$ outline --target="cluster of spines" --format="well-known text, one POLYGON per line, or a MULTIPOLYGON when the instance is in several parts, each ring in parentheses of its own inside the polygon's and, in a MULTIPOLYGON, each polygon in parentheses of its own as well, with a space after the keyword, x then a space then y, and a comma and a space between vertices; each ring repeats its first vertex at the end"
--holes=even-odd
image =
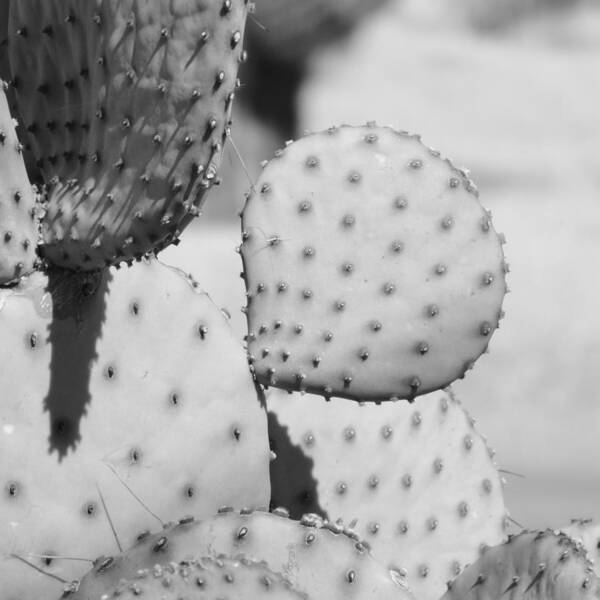
MULTIPOLYGON (((245 556, 230 557, 226 555, 215 556, 191 557, 165 564, 157 563, 150 568, 140 568, 130 579, 121 579, 111 592, 102 595, 100 600, 123 596, 128 597, 146 596, 147 591, 150 595, 158 588, 165 594, 179 594, 182 589, 195 597, 194 592, 205 598, 203 594, 216 593, 222 590, 235 592, 239 570, 243 576, 253 575, 255 590, 238 590, 239 594, 252 599, 257 590, 261 595, 274 591, 287 592, 285 597, 307 600, 306 595, 298 592, 290 581, 281 574, 270 570, 267 564, 245 556)), ((98 572, 110 570, 113 558, 102 557, 96 561, 98 572)), ((69 598, 78 591, 78 582, 71 582, 65 587, 62 598, 69 598)), ((161 537, 156 545, 167 543, 161 537)))
MULTIPOLYGON (((524 530, 517 534, 510 534, 503 545, 490 548, 484 548, 479 562, 471 566, 454 581, 447 581, 448 592, 441 600, 449 600, 456 597, 454 593, 456 587, 471 598, 479 598, 478 591, 486 586, 489 580, 499 577, 506 577, 512 567, 510 558, 497 557, 496 561, 492 560, 483 565, 488 553, 494 557, 499 552, 510 553, 511 547, 521 542, 530 544, 530 551, 522 556, 525 564, 514 565, 519 572, 512 575, 500 592, 503 597, 508 594, 512 597, 524 596, 539 585, 544 578, 548 578, 550 586, 558 586, 560 582, 560 570, 569 564, 569 560, 576 557, 580 571, 576 577, 562 585, 569 587, 574 596, 579 592, 592 592, 594 597, 600 597, 600 580, 594 573, 593 565, 583 546, 561 531, 548 529, 542 531, 524 530), (526 561, 531 561, 538 545, 547 541, 554 544, 557 550, 556 556, 547 555, 547 560, 556 559, 552 562, 539 562, 533 573, 526 561), (481 571, 474 577, 480 563, 481 571)), ((482 592, 486 598, 491 596, 487 592, 482 592)))
POLYGON ((37 189, 29 183, 23 159, 23 147, 18 139, 15 129, 16 121, 11 117, 7 100, 10 90, 8 83, 0 80, 0 107, 2 122, 0 126, 0 148, 2 163, 1 168, 3 189, 0 196, 0 285, 16 283, 20 277, 28 275, 38 264, 36 249, 40 235, 39 228, 43 211, 37 189))

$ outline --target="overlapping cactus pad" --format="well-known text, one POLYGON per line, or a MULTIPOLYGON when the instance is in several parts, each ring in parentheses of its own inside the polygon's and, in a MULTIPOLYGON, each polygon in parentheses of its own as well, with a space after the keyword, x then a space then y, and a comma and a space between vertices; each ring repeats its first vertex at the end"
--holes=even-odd
POLYGON ((588 554, 589 559, 593 562, 596 572, 600 577, 600 523, 591 519, 576 519, 569 526, 562 529, 562 531, 584 546, 588 554))
MULTIPOLYGON (((213 598, 227 600, 308 600, 307 595, 298 591, 291 582, 279 573, 272 571, 264 562, 242 557, 234 559, 223 556, 185 559, 179 563, 155 564, 150 568, 140 569, 131 575, 131 579, 121 579, 110 591, 111 583, 106 585, 97 597, 127 599, 142 598, 166 600, 206 600, 213 598)), ((66 593, 63 598, 91 598, 91 596, 74 595, 66 593)))
POLYGON ((307 515, 299 522, 291 520, 282 512, 274 513, 244 511, 240 514, 225 511, 215 517, 201 521, 186 519, 152 536, 145 537, 129 551, 117 556, 98 560, 95 567, 81 582, 76 593, 65 595, 70 600, 84 600, 99 598, 121 580, 130 580, 138 573, 150 570, 157 564, 182 563, 187 564, 203 557, 219 558, 223 556, 244 560, 262 561, 268 569, 283 576, 306 600, 315 599, 344 600, 348 599, 407 600, 413 597, 400 582, 372 558, 366 546, 355 536, 348 535, 342 527, 326 523, 314 515, 307 515))
POLYGON ((53 581, 7 555, 14 554, 63 579, 72 580, 86 570, 86 563, 57 557, 95 558, 116 549, 109 517, 124 548, 132 544, 140 532, 182 514, 212 515, 221 505, 266 506, 269 500, 269 456, 266 415, 248 369, 244 350, 233 335, 225 316, 193 282, 176 270, 154 262, 98 274, 36 273, 11 290, 0 291, 0 338, 5 349, 0 377, 1 400, 0 429, 0 576, 3 600, 37 600, 48 597, 53 581))
POLYGON ((505 288, 505 264, 500 241, 467 176, 426 146, 415 136, 383 127, 343 127, 307 136, 289 145, 266 165, 243 211, 243 255, 248 298, 249 348, 257 377, 263 384, 367 401, 408 398, 440 388, 461 376, 487 347, 492 334, 498 325, 505 288))
POLYGON ((388 566, 393 566, 405 575, 410 586, 420 600, 437 600, 445 590, 446 582, 454 578, 464 566, 476 560, 482 547, 498 544, 505 539, 506 511, 504 505, 501 479, 488 446, 459 402, 449 393, 440 391, 417 399, 414 404, 396 403, 360 405, 343 399, 332 399, 329 403, 318 397, 303 398, 274 391, 268 395, 270 444, 277 457, 271 464, 272 495, 274 504, 289 506, 294 517, 306 510, 317 511, 333 520, 340 518, 346 523, 355 522, 355 531, 370 543, 375 557, 388 566))
POLYGON ((43 253, 56 265, 87 270, 140 256, 173 240, 197 212, 204 194, 215 178, 233 102, 248 0, 190 0, 139 2, 132 0, 99 0, 80 2, 57 0, 16 0, 11 3, 9 35, 10 62, 20 115, 39 168, 50 188, 47 217, 43 227, 43 253))
POLYGON ((0 285, 10 283, 32 271, 34 266, 39 233, 38 229, 40 212, 37 199, 37 192, 29 183, 22 155, 22 148, 17 138, 14 122, 9 111, 5 90, 6 84, 0 81, 0 285))
POLYGON ((441 600, 503 600, 508 598, 512 600, 594 600, 600 598, 600 581, 593 571, 592 566, 583 547, 564 534, 547 530, 536 532, 524 532, 511 538, 505 544, 488 549, 479 560, 467 568, 451 585, 441 600))

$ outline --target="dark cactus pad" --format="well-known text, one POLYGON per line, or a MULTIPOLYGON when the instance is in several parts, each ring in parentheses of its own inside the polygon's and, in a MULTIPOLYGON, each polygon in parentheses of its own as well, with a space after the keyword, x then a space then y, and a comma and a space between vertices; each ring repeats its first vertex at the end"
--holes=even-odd
POLYGON ((36 257, 36 250, 39 234, 39 220, 41 213, 39 208, 37 191, 29 183, 22 154, 22 148, 15 131, 15 123, 11 117, 5 92, 6 84, 0 80, 0 285, 12 283, 33 270, 36 257))
POLYGON ((188 0, 145 2, 114 0, 67 2, 56 0, 19 0, 11 3, 9 45, 13 82, 18 94, 18 106, 33 154, 49 188, 47 216, 43 224, 43 254, 54 264, 69 268, 89 270, 121 261, 129 261, 173 242, 198 211, 206 191, 215 180, 232 108, 247 8, 247 0, 188 0))
POLYGON ((449 589, 441 600, 596 600, 600 597, 600 581, 593 571, 592 566, 583 547, 564 534, 548 530, 537 532, 524 532, 511 538, 505 544, 488 549, 478 561, 468 567, 456 580, 449 584, 449 589))

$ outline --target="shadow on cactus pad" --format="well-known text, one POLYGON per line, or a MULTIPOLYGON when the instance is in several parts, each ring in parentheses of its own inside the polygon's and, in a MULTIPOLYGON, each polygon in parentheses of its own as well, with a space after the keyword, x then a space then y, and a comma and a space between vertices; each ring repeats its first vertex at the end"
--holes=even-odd
MULTIPOLYGON (((63 557, 92 558, 131 545, 141 532, 183 514, 211 515, 221 506, 267 506, 270 496, 266 412, 248 368, 244 349, 231 330, 227 318, 193 280, 180 271, 150 260, 126 269, 111 269, 103 277, 36 272, 11 289, 0 289, 0 338, 10 351, 4 352, 0 380, 3 392, 0 435, 0 555, 23 558, 45 573, 68 581, 80 576, 86 562, 69 560, 63 557)), ((49 577, 17 560, 0 559, 1 600, 35 600, 59 595, 49 577)))
POLYGON ((317 487, 318 483, 313 474, 314 461, 305 453, 301 447, 292 441, 288 428, 278 420, 277 415, 269 410, 268 415, 269 441, 271 449, 275 454, 277 458, 270 463, 271 491, 271 506, 275 508, 283 505, 290 513, 291 518, 300 519, 303 514, 314 513, 327 519, 327 514, 319 504, 317 487), (290 490, 293 490, 296 496, 295 501, 291 503, 289 497, 290 490))
MULTIPOLYGON (((48 393, 44 401, 44 408, 49 414, 50 425, 49 452, 56 451, 61 460, 69 450, 74 450, 80 439, 80 421, 86 412, 86 407, 91 401, 90 380, 93 364, 99 359, 96 350, 96 342, 102 335, 102 326, 105 319, 106 297, 112 277, 109 271, 85 273, 81 274, 54 268, 48 272, 48 291, 52 304, 52 318, 49 324, 48 344, 51 348, 50 377, 48 393)), ((29 340, 33 348, 37 342, 37 333, 32 333, 29 340)), ((108 378, 115 370, 109 366, 106 372, 108 378)))

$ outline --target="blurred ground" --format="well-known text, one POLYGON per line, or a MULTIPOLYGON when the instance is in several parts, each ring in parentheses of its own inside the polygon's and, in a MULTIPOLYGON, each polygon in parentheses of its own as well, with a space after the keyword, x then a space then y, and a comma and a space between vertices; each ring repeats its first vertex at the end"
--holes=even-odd
MULTIPOLYGON (((504 13, 486 22, 477 11, 485 0, 468 0, 470 13, 446 10, 439 0, 398 1, 366 23, 348 41, 313 58, 298 102, 302 128, 319 129, 342 122, 360 123, 371 120, 421 133, 425 141, 471 169, 485 205, 493 210, 495 226, 506 234, 512 292, 505 303, 507 317, 491 343, 491 350, 455 388, 496 450, 500 465, 525 477, 507 476, 506 500, 514 518, 526 527, 559 526, 572 517, 600 517, 600 289, 598 273, 600 262, 600 8, 581 2, 567 12, 533 13, 507 25, 504 13)), ((233 325, 242 337, 245 323, 239 309, 243 302, 239 257, 232 251, 238 242, 237 212, 249 183, 230 146, 225 157, 223 188, 209 200, 206 216, 184 235, 182 244, 161 256, 196 274, 220 305, 230 308, 233 325)), ((238 108, 234 139, 254 179, 259 162, 284 142, 238 108)))

